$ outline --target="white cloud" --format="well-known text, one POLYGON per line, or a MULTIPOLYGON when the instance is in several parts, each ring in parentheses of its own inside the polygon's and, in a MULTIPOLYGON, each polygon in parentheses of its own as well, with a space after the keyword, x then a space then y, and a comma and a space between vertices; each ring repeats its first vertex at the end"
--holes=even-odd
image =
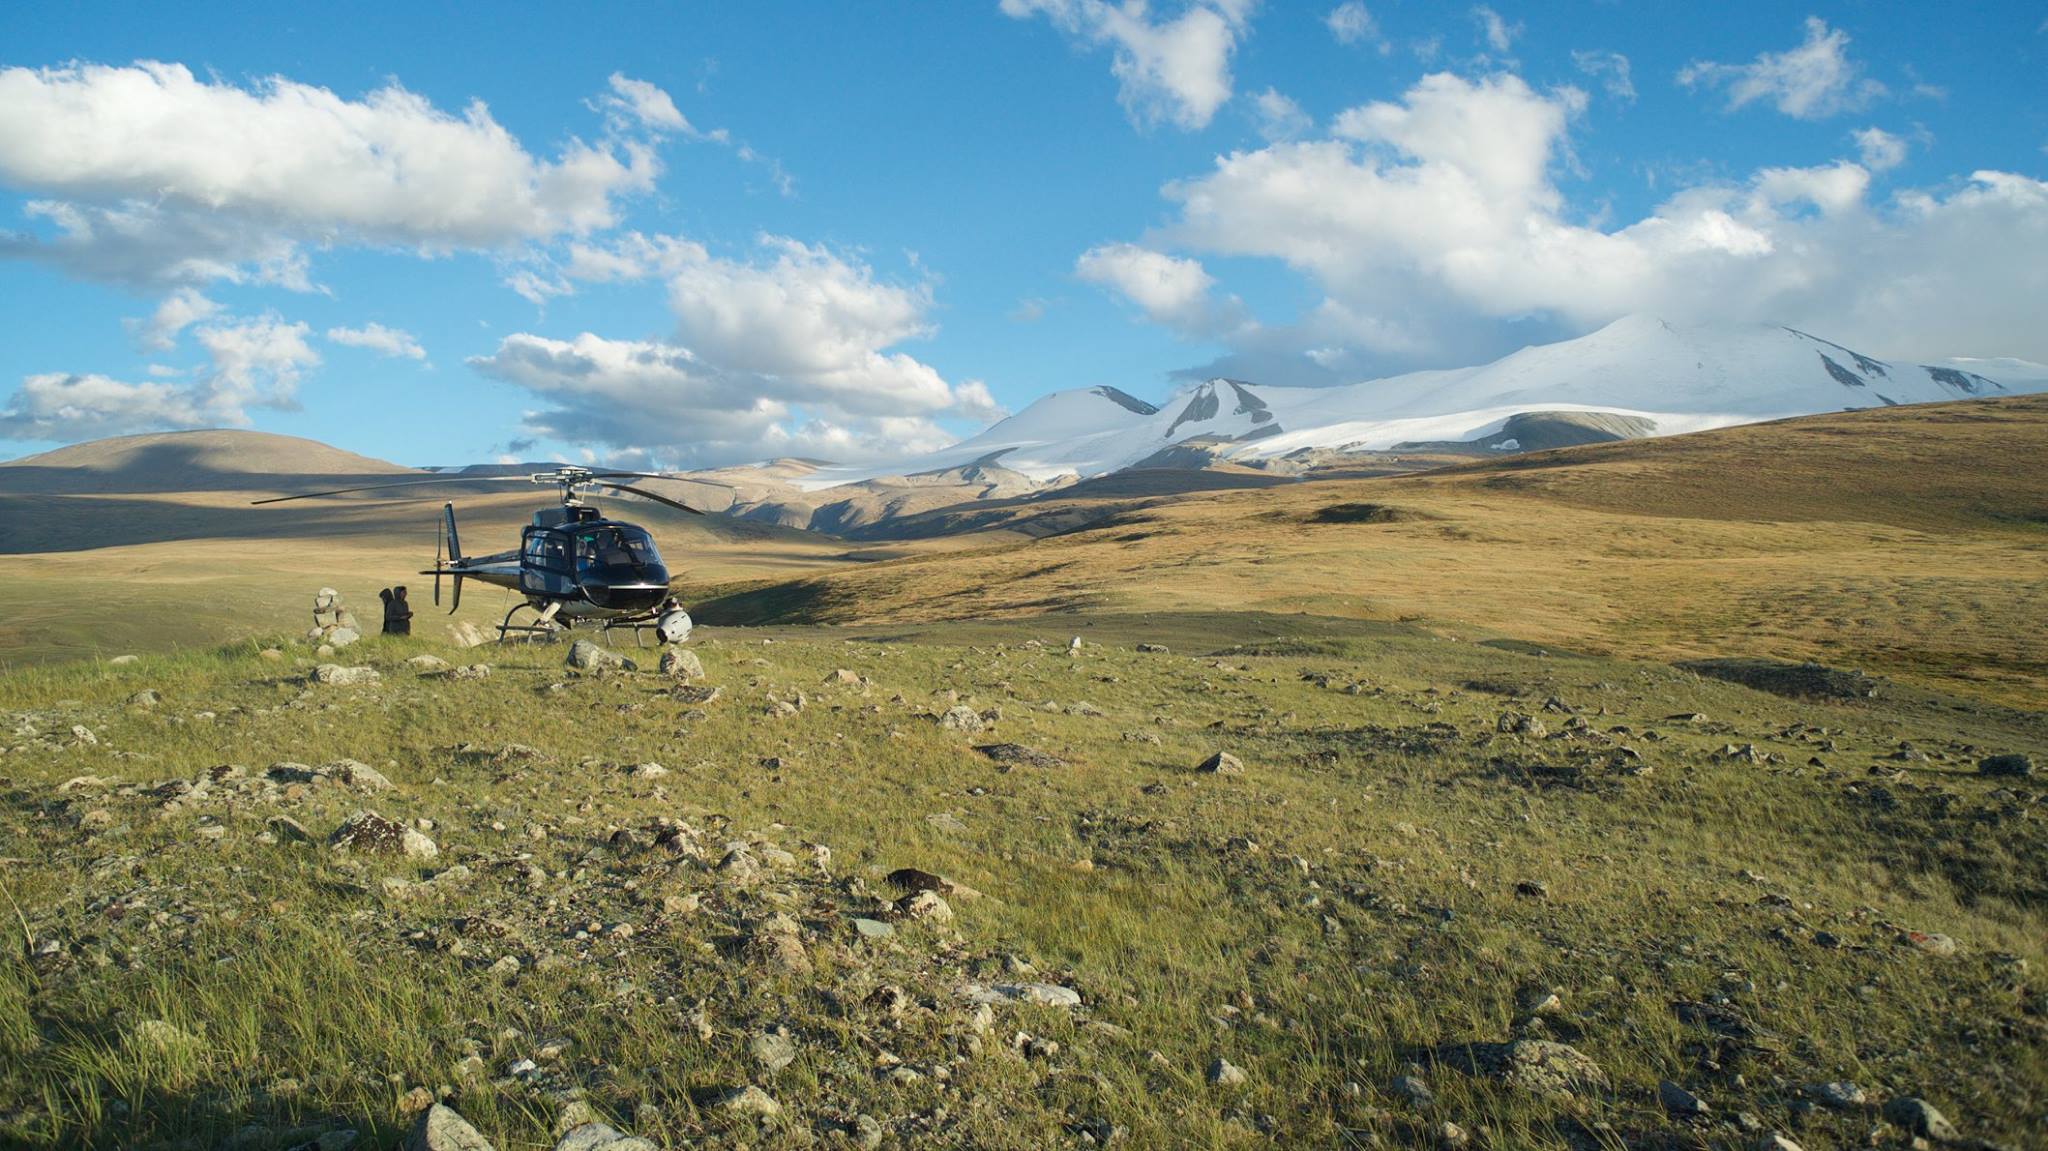
POLYGON ((425 361, 426 353, 413 334, 401 329, 389 328, 373 321, 359 328, 335 327, 327 330, 325 336, 328 341, 345 346, 373 350, 386 357, 425 361))
MULTIPOLYGON (((308 287, 299 244, 349 242, 401 245, 428 251, 492 247, 593 231, 615 223, 618 197, 649 189, 660 167, 647 141, 613 134, 594 144, 571 138, 551 160, 532 155, 476 101, 454 115, 392 82, 357 101, 277 76, 246 87, 196 77, 182 65, 146 62, 124 67, 92 64, 0 69, 0 183, 39 198, 31 212, 57 225, 56 237, 8 236, 0 252, 50 261, 76 274, 143 285, 266 278, 294 287, 308 287)), ((658 91, 626 80, 613 97, 642 127, 661 128, 674 109, 658 91)))
POLYGON ((1574 65, 1581 72, 1599 81, 1609 95, 1625 103, 1634 103, 1638 96, 1632 81, 1630 60, 1618 51, 1576 50, 1571 53, 1574 65))
MULTIPOLYGON (((296 387, 304 371, 320 361, 306 341, 308 326, 265 315, 257 318, 227 318, 195 329, 194 336, 210 360, 193 382, 131 384, 94 373, 46 373, 27 376, 0 414, 0 439, 70 441, 149 431, 215 426, 247 426, 249 407, 294 410, 296 387)), ((151 376, 176 377, 179 373, 152 364, 151 376)))
POLYGON ((180 288, 165 298, 147 321, 126 321, 145 350, 166 351, 174 347, 181 332, 192 324, 209 318, 219 311, 219 305, 193 288, 180 288))
POLYGON ((1328 13, 1325 23, 1340 44, 1375 43, 1383 55, 1391 51, 1391 46, 1381 34, 1376 22, 1364 4, 1356 0, 1348 0, 1328 13))
POLYGON ((1852 133, 1864 166, 1873 171, 1887 171, 1900 165, 1906 159, 1908 151, 1907 142, 1902 138, 1873 126, 1852 133))
POLYGON ((1243 309, 1234 297, 1219 305, 1210 295, 1215 282, 1197 260, 1173 256, 1126 243, 1101 246, 1083 253, 1076 262, 1076 274, 1088 281, 1112 288, 1140 307, 1150 319, 1191 336, 1214 334, 1243 323, 1243 309))
POLYGON ((236 319, 196 329, 193 336, 209 356, 211 367, 199 384, 198 405, 218 422, 241 426, 248 424, 247 407, 296 410, 296 388, 304 369, 317 365, 321 360, 306 340, 311 331, 304 322, 287 322, 273 315, 247 319, 236 319))
POLYGON ((782 237, 762 236, 753 259, 715 257, 694 242, 672 237, 630 235, 611 245, 591 245, 570 255, 570 269, 595 280, 664 279, 676 318, 675 341, 612 340, 587 332, 568 342, 526 333, 506 337, 492 354, 469 361, 480 372, 534 391, 553 406, 528 417, 533 430, 556 438, 700 466, 796 454, 867 460, 900 455, 952 439, 935 421, 945 418, 985 422, 1001 412, 979 380, 951 386, 934 369, 894 346, 931 335, 929 284, 885 282, 864 263, 828 249, 782 237))
POLYGON ((6 407, 0 410, 0 440, 65 442, 148 431, 199 427, 208 421, 192 404, 189 392, 175 385, 159 383, 130 384, 97 374, 47 373, 27 376, 6 407))
POLYGON ((1802 119, 1820 119, 1865 106, 1886 91, 1881 83, 1861 76, 1861 68, 1847 57, 1848 35, 1815 16, 1805 19, 1806 39, 1798 46, 1781 53, 1763 52, 1750 64, 1736 65, 1704 61, 1693 62, 1678 73, 1678 82, 1688 87, 1725 88, 1730 111, 1758 101, 1769 101, 1783 114, 1802 119))
POLYGON ((653 131, 695 134, 694 130, 667 92, 649 82, 629 78, 615 71, 608 79, 612 94, 598 97, 597 105, 616 118, 615 123, 622 127, 630 123, 653 131))
POLYGON ((1480 4, 1472 10, 1472 16, 1479 25, 1482 37, 1490 48, 1497 53, 1508 53, 1512 48, 1513 40, 1523 32, 1523 25, 1519 22, 1510 24, 1491 7, 1480 4))
POLYGON ((1254 107, 1260 121, 1260 134, 1269 141, 1292 139, 1309 130, 1314 122, 1293 99, 1270 87, 1254 97, 1254 107))
POLYGON ((1164 121, 1187 131, 1205 127, 1233 92, 1230 59, 1240 38, 1246 33, 1249 14, 1256 0, 1193 0, 1173 19, 1154 22, 1142 0, 1116 4, 1100 0, 1001 0, 1001 10, 1015 20, 1043 14, 1060 30, 1091 45, 1113 48, 1112 72, 1120 84, 1120 100, 1134 123, 1147 127, 1164 121))
POLYGON ((991 423, 1008 415, 1008 410, 996 401, 984 381, 968 378, 955 387, 955 400, 952 411, 962 418, 980 423, 991 423))
POLYGON ((1186 253, 1277 259, 1320 287, 1324 300, 1287 325, 1244 326, 1224 336, 1234 352, 1316 360, 1345 375, 1472 362, 1526 343, 1532 322, 1562 336, 1641 310, 1681 322, 1731 320, 1788 323, 1882 354, 1928 357, 1966 353, 2048 358, 2048 331, 2039 324, 2038 301, 2048 297, 2048 183, 2008 173, 1977 172, 1961 187, 1871 202, 1869 169, 1850 161, 1762 170, 1743 180, 1683 187, 1640 219, 1619 226, 1586 224, 1596 214, 1570 202, 1553 177, 1585 96, 1569 88, 1540 93, 1512 74, 1472 80, 1440 73, 1420 80, 1399 100, 1355 107, 1336 116, 1329 136, 1227 154, 1206 173, 1165 186, 1179 218, 1152 233, 1148 248, 1112 245, 1081 257, 1160 322, 1185 333, 1197 302, 1222 291, 1186 253))

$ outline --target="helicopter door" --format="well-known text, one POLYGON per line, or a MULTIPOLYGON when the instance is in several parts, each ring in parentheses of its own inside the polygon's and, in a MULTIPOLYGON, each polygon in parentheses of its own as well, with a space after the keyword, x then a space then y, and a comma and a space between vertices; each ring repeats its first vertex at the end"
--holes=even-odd
POLYGON ((548 530, 528 527, 523 534, 521 561, 521 590, 533 594, 561 596, 574 593, 575 586, 569 541, 566 537, 548 530))

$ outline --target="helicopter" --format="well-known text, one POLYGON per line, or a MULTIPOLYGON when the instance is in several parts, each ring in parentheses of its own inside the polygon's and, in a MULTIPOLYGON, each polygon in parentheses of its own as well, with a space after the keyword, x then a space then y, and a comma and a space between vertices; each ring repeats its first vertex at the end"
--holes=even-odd
POLYGON ((613 630, 632 630, 637 647, 650 629, 662 643, 684 643, 694 626, 687 612, 669 590, 670 575, 648 531, 634 524, 610 518, 580 496, 582 490, 597 487, 630 493, 698 516, 702 509, 617 480, 671 478, 651 473, 606 471, 567 466, 525 476, 444 476, 373 484, 254 500, 259 505, 377 490, 452 483, 507 482, 557 486, 561 506, 536 510, 516 548, 483 556, 462 553, 453 502, 443 503, 434 567, 419 573, 434 576, 434 604, 440 605, 443 577, 452 578, 451 615, 459 609, 464 580, 472 579, 520 593, 525 597, 508 611, 497 631, 500 644, 515 636, 548 636, 579 625, 596 625, 607 639, 613 630), (518 625, 512 621, 522 611, 533 611, 535 619, 518 625))

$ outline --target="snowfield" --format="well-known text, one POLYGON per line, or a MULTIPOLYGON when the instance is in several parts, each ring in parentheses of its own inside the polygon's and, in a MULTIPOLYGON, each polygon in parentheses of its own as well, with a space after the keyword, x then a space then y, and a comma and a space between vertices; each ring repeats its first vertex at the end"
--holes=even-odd
POLYGON ((1610 413, 1647 420, 1653 435, 1676 434, 1807 414, 2048 390, 2048 366, 2017 360, 1947 360, 1935 365, 1884 362, 1801 331, 1768 325, 1675 326, 1653 317, 1631 315, 1578 339, 1527 348, 1479 367, 1419 372, 1330 388, 1273 387, 1220 378, 1191 385, 1157 408, 1110 387, 1055 392, 959 444, 886 467, 823 467, 796 481, 806 489, 989 463, 1044 481, 1063 476, 1092 477, 1130 467, 1173 445, 1197 441, 1225 459, 1258 459, 1309 450, 1389 450, 1413 443, 1488 440, 1515 415, 1532 412, 1610 413))

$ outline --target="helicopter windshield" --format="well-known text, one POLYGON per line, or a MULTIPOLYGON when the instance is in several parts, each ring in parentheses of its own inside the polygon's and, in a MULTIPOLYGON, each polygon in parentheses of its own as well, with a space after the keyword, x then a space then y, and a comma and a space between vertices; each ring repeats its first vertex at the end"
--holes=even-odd
POLYGON ((581 573, 614 576, 661 565, 661 559, 650 536, 642 528, 609 525, 576 533, 577 567, 581 573))

